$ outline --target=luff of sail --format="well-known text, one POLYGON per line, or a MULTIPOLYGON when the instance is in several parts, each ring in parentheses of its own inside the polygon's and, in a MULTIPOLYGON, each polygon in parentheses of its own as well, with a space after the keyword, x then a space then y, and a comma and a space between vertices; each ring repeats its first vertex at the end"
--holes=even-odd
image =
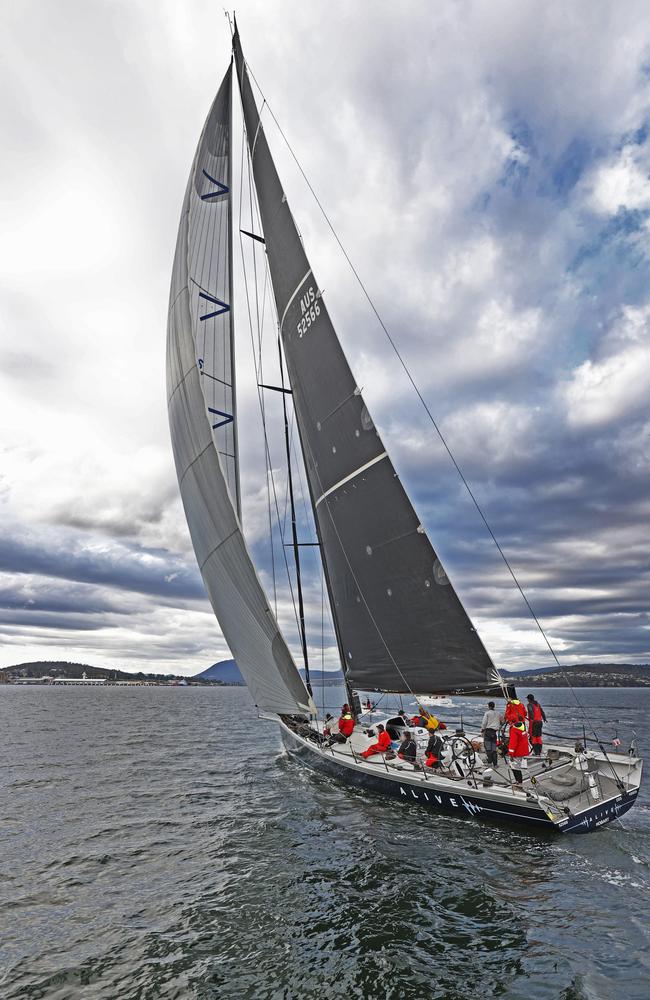
POLYGON ((291 713, 315 710, 271 610, 249 555, 235 506, 238 502, 238 474, 233 357, 230 316, 231 236, 230 213, 231 158, 231 72, 229 68, 208 116, 194 159, 182 209, 171 283, 167 344, 167 390, 171 438, 182 499, 195 553, 208 595, 224 635, 259 709, 271 712, 291 713))
POLYGON ((363 400, 343 352, 301 242, 267 144, 243 56, 237 30, 233 44, 248 141, 282 339, 340 650, 348 681, 363 689, 430 692, 486 690, 500 685, 498 673, 447 576, 401 484, 363 400))

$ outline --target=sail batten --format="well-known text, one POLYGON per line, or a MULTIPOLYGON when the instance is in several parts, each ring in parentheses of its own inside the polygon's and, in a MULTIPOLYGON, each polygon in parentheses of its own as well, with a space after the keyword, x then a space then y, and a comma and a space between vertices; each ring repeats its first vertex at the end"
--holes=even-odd
POLYGON ((233 46, 253 173, 280 330, 337 638, 348 682, 362 689, 428 692, 484 690, 500 683, 498 673, 452 586, 401 483, 350 370, 298 232, 272 158, 251 87, 238 33, 234 33, 233 46))
POLYGON ((167 396, 172 444, 181 495, 194 550, 207 592, 226 641, 259 709, 275 713, 316 712, 277 624, 247 549, 241 528, 232 314, 231 163, 231 72, 229 68, 207 118, 192 167, 182 209, 171 283, 167 346, 167 396))

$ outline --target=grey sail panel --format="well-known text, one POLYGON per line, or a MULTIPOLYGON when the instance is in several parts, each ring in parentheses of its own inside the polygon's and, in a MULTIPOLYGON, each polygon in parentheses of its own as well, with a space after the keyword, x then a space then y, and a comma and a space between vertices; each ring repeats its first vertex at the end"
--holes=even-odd
POLYGON ((282 338, 340 650, 349 682, 361 688, 424 693, 460 690, 481 691, 499 683, 498 674, 448 578, 400 482, 354 380, 313 275, 273 163, 245 67, 238 33, 234 38, 235 63, 242 96, 245 123, 282 338))
POLYGON ((187 258, 189 303, 202 389, 215 445, 236 509, 240 514, 240 495, 236 437, 232 310, 232 257, 230 245, 231 177, 230 127, 232 74, 230 70, 216 97, 201 136, 190 181, 187 258))
POLYGON ((231 229, 229 215, 231 73, 229 69, 208 116, 192 167, 181 214, 171 285, 167 343, 167 392, 171 437, 180 490, 195 553, 210 601, 229 647, 259 709, 279 713, 314 711, 310 698, 277 625, 247 549, 238 515, 238 475, 233 351, 230 318, 231 229))

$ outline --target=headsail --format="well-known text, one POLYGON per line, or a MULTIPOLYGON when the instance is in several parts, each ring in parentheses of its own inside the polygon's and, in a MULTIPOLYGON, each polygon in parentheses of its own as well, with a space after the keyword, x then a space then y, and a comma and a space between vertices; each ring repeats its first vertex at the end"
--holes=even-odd
POLYGON ((282 338, 340 651, 348 680, 359 688, 427 692, 484 690, 499 683, 498 674, 448 578, 400 482, 353 378, 300 240, 264 135, 236 30, 233 43, 248 140, 282 338))
POLYGON ((231 307, 232 256, 230 214, 231 160, 231 72, 229 68, 207 118, 191 170, 181 215, 171 283, 167 346, 167 390, 171 436, 180 489, 193 545, 208 595, 229 646, 260 710, 289 714, 315 710, 272 613, 245 544, 238 515, 239 497, 231 307))

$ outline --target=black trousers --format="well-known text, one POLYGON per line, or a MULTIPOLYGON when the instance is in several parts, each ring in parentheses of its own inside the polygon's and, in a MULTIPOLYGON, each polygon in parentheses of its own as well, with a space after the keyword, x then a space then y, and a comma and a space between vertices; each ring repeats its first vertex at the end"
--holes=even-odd
POLYGON ((498 764, 497 749, 497 740, 496 733, 492 730, 486 730, 484 734, 484 747, 487 759, 487 762, 495 766, 498 764))

